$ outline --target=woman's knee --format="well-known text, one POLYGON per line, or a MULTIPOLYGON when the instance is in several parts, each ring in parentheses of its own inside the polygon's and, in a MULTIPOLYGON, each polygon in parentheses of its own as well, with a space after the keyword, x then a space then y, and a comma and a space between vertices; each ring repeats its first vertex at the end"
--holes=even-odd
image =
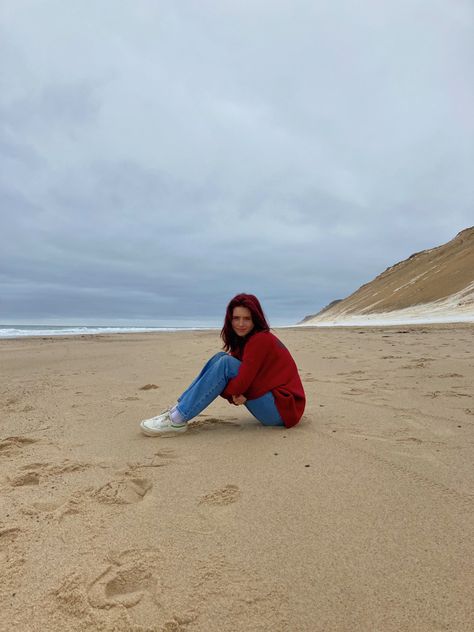
POLYGON ((211 362, 213 362, 219 359, 224 356, 225 356, 229 355, 225 352, 223 351, 220 351, 213 355, 210 359, 211 362))
POLYGON ((233 375, 237 375, 241 362, 236 358, 226 353, 222 353, 224 354, 218 359, 218 361, 225 371, 233 375))

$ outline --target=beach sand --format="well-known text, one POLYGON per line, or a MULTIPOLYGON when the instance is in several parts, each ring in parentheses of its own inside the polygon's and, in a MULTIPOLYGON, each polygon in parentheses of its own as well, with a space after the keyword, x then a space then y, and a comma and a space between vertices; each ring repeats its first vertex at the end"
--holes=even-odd
POLYGON ((196 419, 188 432, 175 438, 148 438, 139 433, 138 422, 172 403, 209 357, 221 348, 217 331, 1 340, 0 433, 0 627, 1 631, 234 632, 466 632, 474 630, 473 508, 474 450, 474 325, 444 325, 362 329, 287 329, 277 331, 298 364, 309 402, 302 422, 292 429, 262 427, 241 407, 233 407, 221 398, 196 419))

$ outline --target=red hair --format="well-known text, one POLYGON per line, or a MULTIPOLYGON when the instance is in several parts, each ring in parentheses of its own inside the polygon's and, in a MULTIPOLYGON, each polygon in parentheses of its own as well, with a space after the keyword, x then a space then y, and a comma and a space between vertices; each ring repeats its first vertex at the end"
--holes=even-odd
POLYGON ((221 337, 224 343, 223 349, 232 353, 236 352, 240 355, 249 337, 258 332, 263 331, 269 331, 270 328, 260 303, 256 296, 242 293, 235 296, 229 303, 226 310, 225 318, 223 327, 221 331, 221 337), (250 312, 254 326, 252 330, 246 337, 242 338, 235 333, 232 327, 232 323, 233 311, 235 307, 246 307, 250 312))

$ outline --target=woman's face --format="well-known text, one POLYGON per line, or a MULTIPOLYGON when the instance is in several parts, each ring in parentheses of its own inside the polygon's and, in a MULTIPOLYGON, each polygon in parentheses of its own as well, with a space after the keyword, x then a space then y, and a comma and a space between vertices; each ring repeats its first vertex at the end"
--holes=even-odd
POLYGON ((232 318, 232 327, 234 332, 239 336, 243 337, 250 333, 254 327, 251 313, 249 309, 242 306, 238 306, 233 309, 232 318))

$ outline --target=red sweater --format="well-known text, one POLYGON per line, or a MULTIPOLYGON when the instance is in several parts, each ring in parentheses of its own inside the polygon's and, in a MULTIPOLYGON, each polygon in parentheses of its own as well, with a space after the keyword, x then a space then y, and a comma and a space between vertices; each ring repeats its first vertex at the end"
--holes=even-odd
POLYGON ((305 394, 296 365, 290 353, 280 340, 270 332, 258 332, 251 336, 245 345, 242 356, 233 353, 242 363, 239 369, 238 375, 230 380, 221 395, 232 403, 232 395, 243 395, 248 399, 256 399, 271 391, 274 396, 277 408, 286 427, 296 426, 303 414, 305 406, 305 394))

